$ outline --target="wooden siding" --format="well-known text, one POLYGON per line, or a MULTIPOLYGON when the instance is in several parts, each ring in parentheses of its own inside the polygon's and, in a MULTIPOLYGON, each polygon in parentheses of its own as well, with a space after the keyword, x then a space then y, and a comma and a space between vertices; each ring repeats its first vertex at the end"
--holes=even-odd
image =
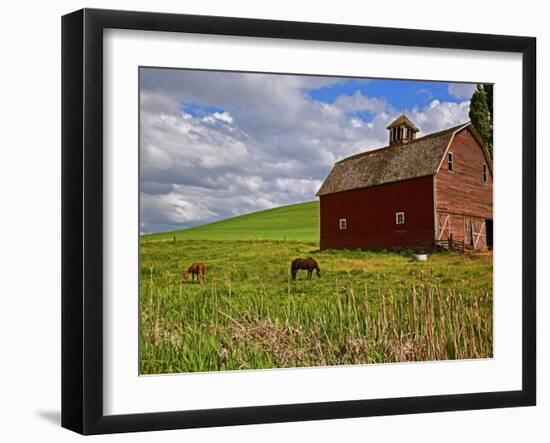
POLYGON ((482 149, 469 131, 465 129, 457 134, 453 140, 449 149, 453 154, 454 167, 452 172, 448 170, 446 156, 444 159, 435 181, 437 202, 436 206, 438 211, 449 213, 476 216, 482 218, 492 219, 493 209, 492 197, 493 181, 491 171, 487 169, 488 179, 487 183, 483 183, 483 164, 487 164, 482 149))
POLYGON ((481 147, 469 131, 466 129, 459 132, 454 138, 448 152, 453 152, 453 171, 448 171, 447 156, 443 159, 441 167, 435 177, 436 223, 436 240, 447 240, 451 234, 455 240, 465 241, 465 245, 478 249, 487 248, 485 219, 493 219, 493 179, 491 171, 487 165, 487 182, 483 182, 483 166, 487 161, 481 147))
POLYGON ((434 230, 433 176, 427 176, 399 182, 320 196, 320 207, 321 249, 332 248, 372 248, 433 247, 434 230), (396 224, 396 212, 405 212, 405 224, 396 224), (339 221, 342 217, 346 219, 347 229, 339 230, 339 221))

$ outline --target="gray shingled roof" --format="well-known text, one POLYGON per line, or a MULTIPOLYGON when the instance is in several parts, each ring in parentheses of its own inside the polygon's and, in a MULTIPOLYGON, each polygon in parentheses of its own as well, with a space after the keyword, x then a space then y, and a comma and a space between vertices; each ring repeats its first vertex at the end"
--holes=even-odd
POLYGON ((404 144, 394 145, 366 152, 349 157, 336 163, 322 185, 317 194, 318 196, 405 180, 435 174, 442 160, 448 145, 457 131, 470 126, 469 122, 445 130, 430 134, 404 144))

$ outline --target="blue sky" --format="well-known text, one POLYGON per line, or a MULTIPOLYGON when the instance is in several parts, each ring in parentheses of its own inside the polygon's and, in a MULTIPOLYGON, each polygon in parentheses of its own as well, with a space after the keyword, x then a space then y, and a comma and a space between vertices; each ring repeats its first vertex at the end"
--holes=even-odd
POLYGON ((197 103, 189 102, 185 103, 184 101, 181 106, 181 111, 190 115, 194 117, 201 117, 218 112, 219 113, 223 113, 224 109, 218 107, 212 106, 205 104, 202 105, 197 103))
POLYGON ((356 153, 385 146, 388 140, 386 126, 403 111, 420 128, 420 136, 468 121, 469 101, 475 85, 457 83, 372 79, 364 79, 152 68, 141 68, 140 73, 140 220, 142 232, 157 232, 198 225, 244 213, 314 199, 316 193, 335 161, 356 153))
POLYGON ((310 89, 307 92, 312 99, 327 103, 333 103, 340 95, 351 95, 359 91, 364 95, 371 97, 381 97, 385 99, 397 110, 409 109, 425 107, 435 99, 457 103, 461 102, 466 97, 456 97, 449 93, 449 83, 443 82, 434 82, 407 80, 397 80, 379 79, 363 80, 349 79, 337 84, 315 89, 310 89))

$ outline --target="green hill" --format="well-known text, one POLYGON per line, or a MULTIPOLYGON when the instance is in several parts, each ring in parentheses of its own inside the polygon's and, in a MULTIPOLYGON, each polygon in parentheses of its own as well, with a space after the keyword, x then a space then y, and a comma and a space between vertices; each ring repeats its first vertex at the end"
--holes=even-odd
POLYGON ((140 238, 144 240, 157 240, 172 239, 174 235, 178 239, 227 240, 290 240, 319 242, 319 205, 317 201, 296 204, 250 213, 203 225, 176 231, 145 235, 140 238))

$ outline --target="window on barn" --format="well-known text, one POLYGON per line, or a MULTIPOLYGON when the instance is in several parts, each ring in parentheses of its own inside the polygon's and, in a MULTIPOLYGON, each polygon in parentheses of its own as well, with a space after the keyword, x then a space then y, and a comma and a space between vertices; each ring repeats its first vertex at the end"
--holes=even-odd
POLYGON ((341 218, 339 221, 339 229, 341 230, 345 230, 347 227, 347 219, 345 218, 341 218))
POLYGON ((454 169, 454 163, 453 154, 454 153, 450 152, 448 154, 448 170, 452 172, 454 169))
POLYGON ((488 180, 487 165, 485 164, 483 164, 482 170, 482 174, 483 182, 487 182, 488 180))
POLYGON ((396 224, 404 224, 405 220, 405 216, 404 212, 397 212, 396 215, 396 224))

